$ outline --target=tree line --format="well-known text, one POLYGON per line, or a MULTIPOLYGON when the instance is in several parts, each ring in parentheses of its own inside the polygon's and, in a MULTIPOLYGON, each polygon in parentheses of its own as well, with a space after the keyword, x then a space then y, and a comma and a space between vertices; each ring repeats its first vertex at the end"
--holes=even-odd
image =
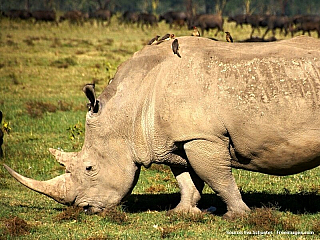
POLYGON ((225 16, 248 13, 282 15, 286 15, 290 16, 300 14, 309 14, 320 15, 320 0, 314 0, 237 0, 172 0, 89 0, 13 0, 15 1, 0 0, 0 10, 4 11, 12 9, 39 10, 52 10, 60 11, 79 10, 85 12, 91 12, 100 9, 107 9, 116 12, 123 12, 128 10, 132 11, 145 12, 159 14, 172 10, 175 11, 192 11, 196 14, 203 13, 220 13, 225 16))

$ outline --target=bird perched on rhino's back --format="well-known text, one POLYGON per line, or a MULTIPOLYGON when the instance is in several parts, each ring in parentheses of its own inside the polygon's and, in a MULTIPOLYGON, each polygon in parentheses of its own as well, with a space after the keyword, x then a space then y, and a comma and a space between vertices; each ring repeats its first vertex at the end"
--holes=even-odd
POLYGON ((158 40, 160 41, 169 40, 171 36, 172 35, 168 33, 166 34, 162 37, 158 40))
POLYGON ((196 26, 194 26, 193 29, 193 31, 191 35, 193 36, 200 37, 200 33, 196 26))
POLYGON ((151 45, 157 43, 160 36, 161 35, 157 35, 149 41, 147 45, 151 45))
POLYGON ((178 39, 175 39, 172 43, 172 47, 173 53, 177 55, 177 56, 181 58, 180 54, 179 53, 179 46, 178 39))
POLYGON ((83 87, 83 91, 86 95, 90 102, 87 104, 88 110, 94 112, 95 114, 98 110, 98 106, 99 106, 97 99, 96 101, 95 90, 95 84, 93 83, 91 84, 87 84, 83 87))
POLYGON ((157 42, 157 44, 159 44, 163 42, 163 41, 167 41, 175 38, 175 36, 176 35, 172 34, 167 33, 167 34, 160 38, 157 42))
POLYGON ((226 41, 229 42, 233 42, 233 39, 230 33, 231 32, 225 32, 226 34, 226 41))

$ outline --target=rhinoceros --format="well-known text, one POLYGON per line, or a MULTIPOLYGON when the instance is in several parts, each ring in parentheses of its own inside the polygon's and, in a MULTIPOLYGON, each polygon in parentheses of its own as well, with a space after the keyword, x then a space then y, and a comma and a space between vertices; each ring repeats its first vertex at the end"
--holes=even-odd
POLYGON ((238 43, 216 42, 206 38, 178 37, 181 58, 174 55, 171 48, 172 40, 166 41, 158 45, 146 46, 131 58, 119 66, 112 82, 96 97, 93 86, 87 84, 83 89, 90 101, 86 119, 84 144, 80 152, 65 152, 55 149, 49 149, 60 164, 66 167, 66 173, 47 181, 38 181, 24 177, 5 165, 10 174, 20 182, 31 189, 46 195, 61 203, 83 207, 87 212, 96 213, 110 209, 119 204, 123 198, 131 192, 137 182, 141 166, 148 168, 152 164, 165 164, 170 166, 181 190, 181 201, 172 211, 179 212, 199 213, 201 210, 197 206, 205 182, 223 199, 227 206, 227 211, 224 216, 228 218, 249 213, 250 209, 243 201, 232 173, 232 168, 244 169, 274 175, 290 175, 317 167, 320 163, 320 41, 309 37, 301 37, 270 43, 238 43))

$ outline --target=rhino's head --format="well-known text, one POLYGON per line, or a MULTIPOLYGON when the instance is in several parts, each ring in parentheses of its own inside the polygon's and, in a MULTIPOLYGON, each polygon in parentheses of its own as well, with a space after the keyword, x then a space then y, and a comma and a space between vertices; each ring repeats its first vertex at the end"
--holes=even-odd
POLYGON ((49 149, 59 163, 66 168, 66 173, 47 181, 39 181, 24 177, 5 165, 5 167, 11 175, 24 185, 33 190, 46 195, 63 204, 82 207, 90 213, 96 213, 115 206, 128 194, 129 194, 136 183, 138 178, 140 167, 136 165, 132 159, 131 150, 125 138, 121 135, 121 131, 116 131, 110 122, 110 117, 105 113, 106 103, 101 100, 96 99, 92 85, 88 85, 83 89, 90 101, 86 122, 86 130, 84 146, 80 152, 65 152, 54 149, 49 149))

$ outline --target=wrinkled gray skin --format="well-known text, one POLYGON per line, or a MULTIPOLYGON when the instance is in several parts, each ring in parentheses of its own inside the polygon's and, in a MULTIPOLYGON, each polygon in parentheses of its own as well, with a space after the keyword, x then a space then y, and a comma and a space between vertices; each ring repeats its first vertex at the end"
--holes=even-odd
POLYGON ((120 66, 111 84, 107 86, 97 100, 91 87, 86 87, 86 92, 91 101, 91 109, 87 114, 84 146, 79 153, 67 153, 52 149, 49 150, 66 169, 65 174, 45 182, 24 178, 6 166, 10 173, 29 188, 47 195, 62 203, 80 206, 94 213, 116 206, 132 190, 137 181, 141 166, 149 167, 153 163, 170 165, 181 190, 181 201, 173 211, 189 212, 196 213, 201 211, 196 207, 205 182, 225 201, 228 210, 225 217, 244 214, 250 210, 242 199, 231 172, 232 167, 276 175, 286 175, 298 173, 319 166, 320 160, 320 41, 309 37, 298 37, 290 40, 268 43, 236 43, 216 42, 205 38, 179 37, 181 59, 174 55, 171 49, 172 40, 157 45, 145 47, 120 66))

